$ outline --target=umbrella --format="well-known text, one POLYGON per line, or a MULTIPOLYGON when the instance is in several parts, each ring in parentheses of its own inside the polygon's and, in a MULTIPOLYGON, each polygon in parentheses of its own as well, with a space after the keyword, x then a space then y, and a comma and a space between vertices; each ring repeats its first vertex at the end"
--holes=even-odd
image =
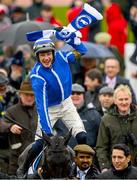
POLYGON ((12 25, 7 29, 4 31, 0 33, 0 41, 3 41, 3 45, 9 45, 17 47, 15 46, 19 45, 29 43, 26 38, 26 33, 28 32, 40 30, 45 29, 45 30, 48 29, 52 29, 54 28, 51 24, 44 22, 31 21, 27 20, 28 21, 24 21, 17 23, 16 23, 12 25))
MULTIPOLYGON (((82 43, 86 46, 87 50, 86 54, 81 57, 86 58, 101 58, 103 59, 109 57, 115 57, 113 53, 106 47, 102 45, 89 42, 84 42, 82 43)), ((67 44, 63 46, 60 50, 65 51, 70 51, 74 49, 69 45, 67 44)))

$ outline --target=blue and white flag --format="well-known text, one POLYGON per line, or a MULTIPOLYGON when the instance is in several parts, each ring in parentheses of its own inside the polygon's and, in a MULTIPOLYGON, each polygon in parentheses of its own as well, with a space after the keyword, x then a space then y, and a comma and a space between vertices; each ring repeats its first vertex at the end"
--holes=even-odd
POLYGON ((89 5, 90 4, 85 3, 82 11, 78 14, 76 18, 72 20, 72 22, 66 27, 72 32, 73 32, 81 29, 87 26, 93 22, 95 22, 99 20, 102 20, 103 18, 103 16, 94 8, 89 5))
POLYGON ((35 31, 27 33, 26 34, 27 40, 30 41, 35 41, 41 38, 43 38, 43 37, 48 39, 49 38, 53 36, 54 36, 56 31, 54 30, 38 30, 40 31, 35 31))
MULTIPOLYGON (((83 9, 72 22, 67 25, 67 27, 63 27, 63 30, 59 32, 61 32, 62 39, 64 34, 65 37, 63 38, 66 39, 68 35, 70 35, 71 32, 75 32, 76 34, 76 37, 79 38, 79 33, 77 33, 76 32, 85 27, 89 25, 93 22, 104 19, 103 18, 103 16, 94 8, 89 5, 90 4, 85 3, 83 9)), ((39 39, 40 38, 52 38, 50 37, 57 35, 56 30, 38 30, 40 31, 36 31, 30 32, 26 34, 28 42, 29 41, 35 41, 39 39)), ((61 41, 61 38, 60 39, 61 41)))

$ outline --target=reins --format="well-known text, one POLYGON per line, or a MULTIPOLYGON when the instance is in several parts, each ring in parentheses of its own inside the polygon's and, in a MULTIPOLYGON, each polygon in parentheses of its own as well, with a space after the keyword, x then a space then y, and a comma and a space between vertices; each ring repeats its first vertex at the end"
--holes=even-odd
POLYGON ((4 115, 5 118, 13 123, 17 124, 18 125, 29 132, 33 135, 35 136, 35 135, 42 139, 45 139, 43 137, 36 133, 35 133, 31 130, 23 125, 21 123, 17 122, 13 119, 7 115, 4 115))

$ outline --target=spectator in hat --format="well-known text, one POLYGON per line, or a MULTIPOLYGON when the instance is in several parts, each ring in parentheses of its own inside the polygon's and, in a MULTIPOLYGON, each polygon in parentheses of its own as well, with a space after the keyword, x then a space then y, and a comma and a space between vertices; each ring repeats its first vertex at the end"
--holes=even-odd
POLYGON ((73 150, 74 150, 75 154, 74 161, 75 162, 72 167, 71 174, 70 172, 70 177, 68 178, 74 179, 78 179, 82 180, 87 179, 96 179, 96 178, 99 173, 98 169, 93 165, 93 160, 95 153, 95 151, 88 145, 82 144, 80 145, 76 145, 73 150))
POLYGON ((72 94, 71 96, 73 103, 75 106, 82 120, 86 130, 87 134, 87 144, 91 146, 91 147, 95 147, 96 143, 97 136, 98 132, 99 125, 101 120, 100 116, 96 109, 92 104, 88 104, 88 106, 85 102, 85 90, 83 86, 75 83, 75 84, 72 85, 72 94))
POLYGON ((38 120, 35 103, 34 94, 30 83, 27 78, 26 80, 23 81, 18 92, 19 94, 19 102, 16 104, 7 109, 6 113, 3 119, 3 121, 4 123, 2 128, 4 132, 7 132, 8 134, 10 145, 10 150, 9 167, 8 174, 13 175, 15 175, 18 167, 18 158, 19 156, 29 144, 33 142, 35 137, 35 133, 37 125, 37 120, 38 120), (22 124, 22 125, 31 130, 32 130, 32 133, 28 132, 27 130, 22 128, 18 123, 22 124), (9 118, 14 120, 14 122, 10 121, 9 118))
POLYGON ((99 92, 99 99, 101 106, 101 108, 99 112, 101 115, 102 116, 106 113, 107 113, 109 109, 113 103, 114 101, 113 100, 113 96, 114 90, 111 88, 107 86, 105 86, 101 88, 99 92))
POLYGON ((26 19, 26 13, 24 9, 21 7, 17 6, 13 8, 10 12, 10 17, 13 24, 16 23, 23 21, 27 20, 26 19))
MULTIPOLYGON (((79 84, 75 83, 72 86, 72 93, 71 98, 76 108, 78 113, 80 116, 81 120, 82 120, 87 133, 87 144, 91 146, 91 147, 95 147, 99 126, 101 119, 100 115, 94 106, 89 104, 90 105, 86 105, 85 102, 85 90, 83 86, 79 84)), ((58 121, 54 127, 60 135, 65 134, 67 130, 68 131, 62 122, 63 121, 58 121)), ((77 144, 76 140, 72 137, 69 142, 69 144, 72 148, 77 144)))
POLYGON ((24 60, 22 51, 18 51, 13 57, 11 60, 11 63, 9 75, 9 81, 10 85, 14 87, 15 89, 19 90, 21 83, 23 79, 24 67, 24 60))
POLYGON ((5 113, 6 109, 16 103, 17 103, 18 99, 15 89, 8 85, 8 79, 4 74, 0 74, 0 171, 4 173, 8 173, 9 157, 9 147, 8 134, 3 132, 2 125, 2 119, 5 113))

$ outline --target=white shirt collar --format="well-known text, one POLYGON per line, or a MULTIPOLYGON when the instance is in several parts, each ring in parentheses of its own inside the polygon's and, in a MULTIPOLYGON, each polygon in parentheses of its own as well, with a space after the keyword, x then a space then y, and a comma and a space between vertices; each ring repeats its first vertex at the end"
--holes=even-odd
POLYGON ((90 166, 88 169, 84 170, 80 170, 78 166, 77 167, 77 178, 80 178, 78 172, 81 171, 82 171, 84 175, 83 179, 85 179, 85 177, 87 173, 90 168, 90 166))
POLYGON ((111 79, 107 76, 106 75, 106 80, 105 80, 108 85, 108 87, 114 88, 116 84, 116 77, 115 77, 111 79))

